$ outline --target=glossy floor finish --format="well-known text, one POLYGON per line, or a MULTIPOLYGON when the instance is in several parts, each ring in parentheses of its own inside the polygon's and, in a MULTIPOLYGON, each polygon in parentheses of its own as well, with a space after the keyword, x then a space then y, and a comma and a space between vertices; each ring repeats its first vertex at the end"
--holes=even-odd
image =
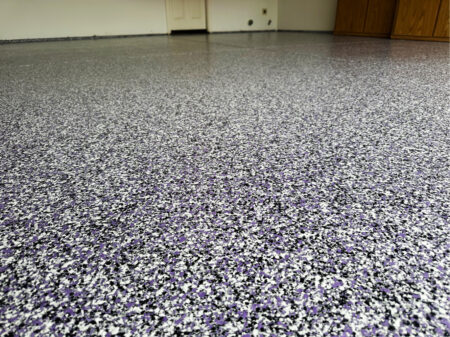
POLYGON ((449 44, 293 33, 258 33, 140 38, 0 45, 0 336, 290 336, 450 336, 449 236, 450 186, 449 44))

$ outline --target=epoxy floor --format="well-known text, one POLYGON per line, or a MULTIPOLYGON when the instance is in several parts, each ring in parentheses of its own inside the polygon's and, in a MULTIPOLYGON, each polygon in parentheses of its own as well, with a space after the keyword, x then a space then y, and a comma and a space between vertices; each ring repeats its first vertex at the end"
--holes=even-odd
POLYGON ((450 202, 450 175, 449 44, 401 41, 300 33, 258 33, 155 37, 0 45, 0 336, 450 336, 449 222, 450 202))

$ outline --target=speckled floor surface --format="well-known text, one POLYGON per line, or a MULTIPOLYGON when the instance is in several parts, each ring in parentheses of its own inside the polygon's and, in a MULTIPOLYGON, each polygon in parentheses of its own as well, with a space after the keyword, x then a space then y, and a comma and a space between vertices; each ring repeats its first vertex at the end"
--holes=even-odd
POLYGON ((362 336, 450 336, 449 226, 450 175, 449 44, 345 37, 322 34, 260 33, 142 38, 0 45, 0 336, 8 336, 362 336))

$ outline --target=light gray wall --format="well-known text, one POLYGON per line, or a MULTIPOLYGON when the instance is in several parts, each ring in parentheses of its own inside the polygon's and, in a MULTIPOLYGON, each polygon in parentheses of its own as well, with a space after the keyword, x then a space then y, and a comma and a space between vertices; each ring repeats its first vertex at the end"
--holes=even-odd
POLYGON ((165 7, 165 0, 0 0, 0 40, 44 38, 94 36, 149 34, 156 34, 167 33, 167 27, 165 7))
POLYGON ((208 31, 213 32, 240 31, 267 30, 276 30, 278 27, 278 0, 207 0, 207 9, 208 31), (262 14, 262 8, 267 8, 267 15, 262 14), (248 20, 253 19, 253 25, 248 27, 248 20), (272 20, 271 26, 267 24, 269 19, 272 20))
MULTIPOLYGON (((0 0, 0 40, 46 38, 121 35, 146 34, 164 34, 168 32, 166 16, 166 0, 0 0)), ((209 32, 267 30, 301 30, 330 31, 334 29, 335 16, 337 0, 206 0, 208 28, 209 32), (251 27, 247 23, 249 18, 255 21, 251 27), (267 15, 262 14, 263 7, 268 9, 267 15), (272 25, 267 25, 268 19, 272 19, 272 25)))
POLYGON ((278 9, 278 29, 283 30, 294 30, 317 31, 330 31, 334 30, 337 0, 279 0, 278 9))

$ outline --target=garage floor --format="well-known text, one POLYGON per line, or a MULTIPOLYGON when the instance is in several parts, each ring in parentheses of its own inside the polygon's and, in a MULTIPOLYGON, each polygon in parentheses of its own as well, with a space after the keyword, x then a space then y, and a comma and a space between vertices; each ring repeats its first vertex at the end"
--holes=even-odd
POLYGON ((450 336, 449 220, 450 204, 450 76, 448 44, 295 33, 258 33, 153 37, 0 45, 0 336, 171 336, 175 335, 228 336, 450 336))

